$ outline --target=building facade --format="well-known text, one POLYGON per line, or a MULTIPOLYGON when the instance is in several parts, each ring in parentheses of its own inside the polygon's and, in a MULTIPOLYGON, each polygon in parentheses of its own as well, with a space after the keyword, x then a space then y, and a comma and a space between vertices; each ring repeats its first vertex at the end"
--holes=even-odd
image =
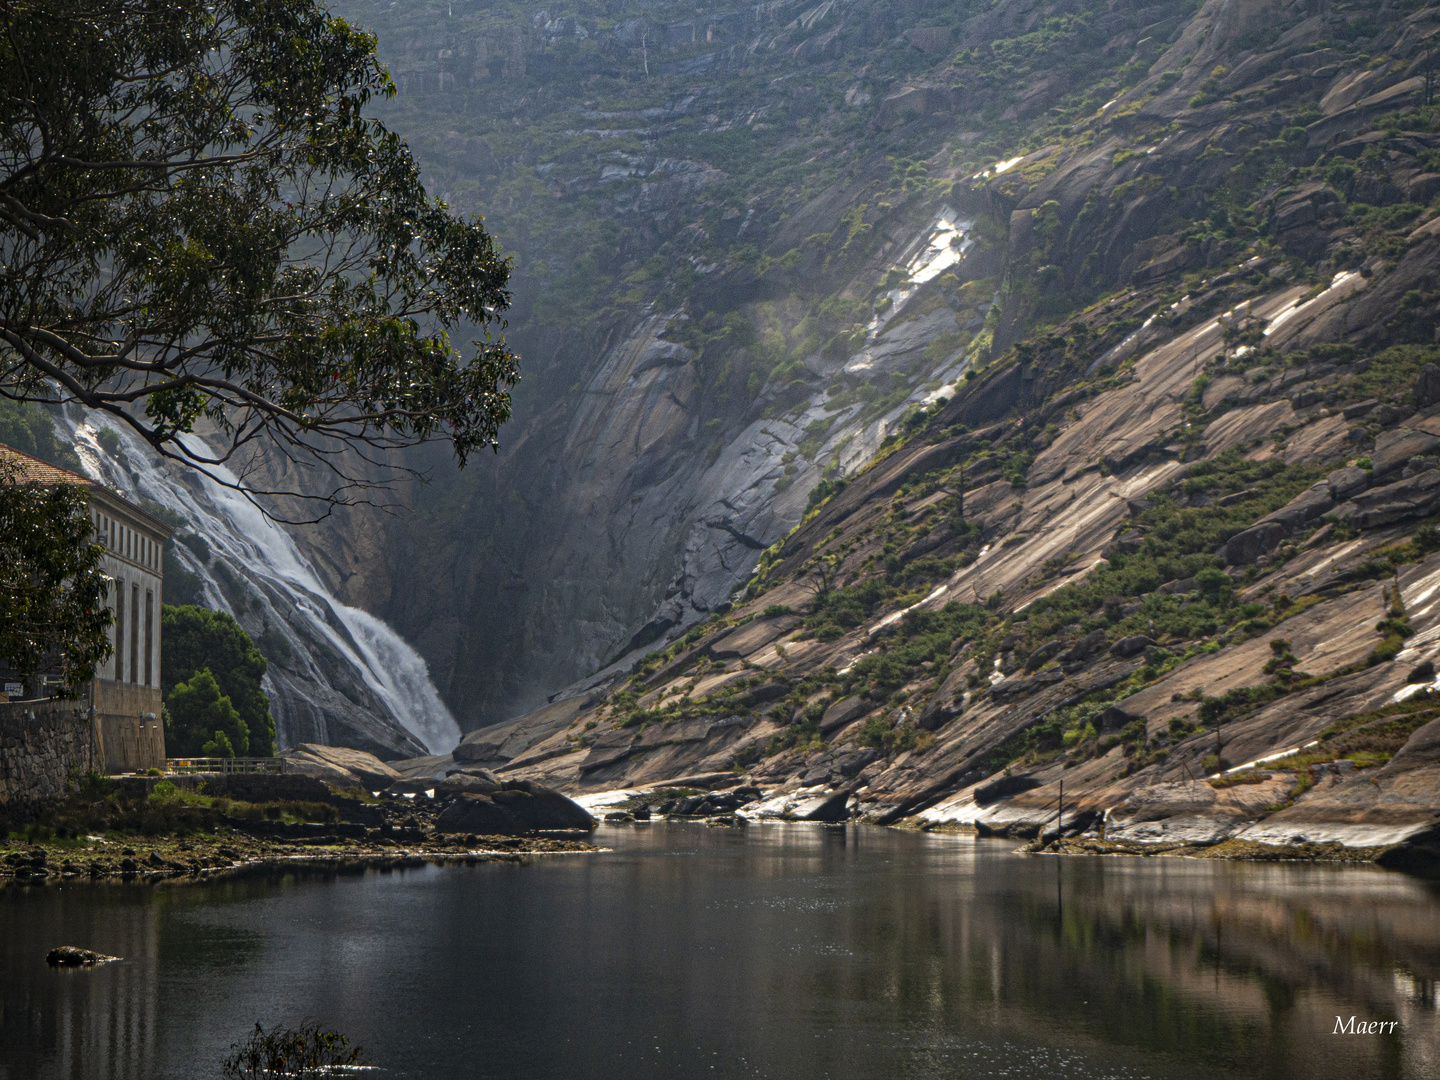
POLYGON ((106 548, 101 564, 108 580, 107 603, 114 618, 109 632, 113 653, 98 669, 86 692, 92 713, 95 756, 108 774, 164 767, 165 753, 160 682, 161 645, 160 630, 164 543, 173 531, 163 521, 88 478, 0 445, 0 454, 19 467, 18 479, 27 482, 76 484, 86 490, 95 539, 106 548))

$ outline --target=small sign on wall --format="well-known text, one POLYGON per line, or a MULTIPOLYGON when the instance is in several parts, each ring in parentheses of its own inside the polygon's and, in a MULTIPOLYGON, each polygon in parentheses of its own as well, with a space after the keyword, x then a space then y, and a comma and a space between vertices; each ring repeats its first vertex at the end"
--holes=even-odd
POLYGON ((24 691, 23 684, 18 682, 6 682, 4 685, 4 691, 9 700, 16 700, 23 699, 24 695, 24 691))

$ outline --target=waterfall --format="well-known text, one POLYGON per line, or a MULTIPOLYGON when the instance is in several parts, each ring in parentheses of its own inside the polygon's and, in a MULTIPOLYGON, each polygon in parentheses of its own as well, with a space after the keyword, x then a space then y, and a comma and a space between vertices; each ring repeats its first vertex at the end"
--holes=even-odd
MULTIPOLYGON (((411 645, 382 620, 341 602, 327 589, 292 537, 240 493, 197 472, 159 462, 142 442, 117 426, 104 436, 89 422, 64 415, 56 416, 60 434, 73 444, 86 474, 135 502, 179 522, 172 555, 182 567, 201 579, 205 606, 228 613, 250 632, 270 661, 265 680, 281 746, 301 741, 330 741, 359 746, 389 757, 447 753, 459 742, 460 729, 431 681, 426 663, 411 645)), ((226 483, 235 483, 234 474, 221 467, 212 470, 226 483)))

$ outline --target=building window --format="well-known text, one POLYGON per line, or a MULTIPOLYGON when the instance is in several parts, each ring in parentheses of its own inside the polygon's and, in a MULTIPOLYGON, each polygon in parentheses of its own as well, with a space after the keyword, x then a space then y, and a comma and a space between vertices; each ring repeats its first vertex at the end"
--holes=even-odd
POLYGON ((154 593, 147 589, 145 604, 145 649, 144 672, 144 684, 148 687, 152 685, 153 622, 154 610, 154 593))
POLYGON ((122 579, 115 578, 115 670, 114 677, 116 681, 124 682, 124 672, 125 583, 122 579))
POLYGON ((138 583, 131 585, 131 611, 129 680, 132 684, 139 682, 140 588, 138 583))

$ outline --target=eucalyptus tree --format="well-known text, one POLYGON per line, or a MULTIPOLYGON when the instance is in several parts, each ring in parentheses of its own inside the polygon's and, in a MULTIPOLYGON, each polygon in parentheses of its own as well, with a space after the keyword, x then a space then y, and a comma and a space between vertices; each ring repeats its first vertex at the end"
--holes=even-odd
POLYGON ((54 404, 77 404, 130 429, 159 453, 241 486, 253 477, 254 450, 272 450, 335 470, 318 497, 330 504, 364 498, 368 462, 385 462, 393 449, 435 438, 448 440, 458 461, 496 443, 519 367, 503 336, 510 264, 479 218, 461 219, 428 193, 405 142, 365 114, 367 103, 396 91, 376 55, 376 39, 309 0, 0 0, 0 397, 54 404))

